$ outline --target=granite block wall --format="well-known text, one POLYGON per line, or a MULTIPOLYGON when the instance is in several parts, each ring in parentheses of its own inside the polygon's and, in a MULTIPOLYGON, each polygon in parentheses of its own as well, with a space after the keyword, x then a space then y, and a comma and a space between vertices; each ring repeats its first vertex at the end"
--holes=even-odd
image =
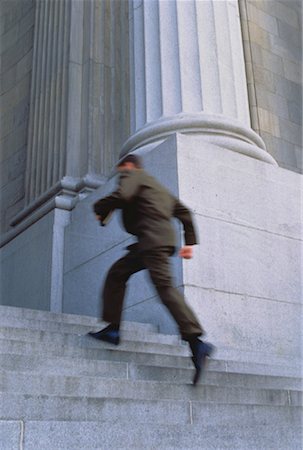
POLYGON ((0 5, 0 53, 1 57, 0 74, 1 78, 0 93, 1 97, 0 136, 0 185, 1 215, 0 223, 1 231, 7 230, 11 218, 23 208, 24 202, 24 185, 26 162, 30 94, 33 48, 33 39, 35 15, 35 0, 3 0, 0 5))
POLYGON ((303 168, 302 155, 302 18, 302 2, 298 0, 240 0, 244 43, 251 112, 252 127, 264 140, 268 151, 276 160, 281 167, 301 173, 303 168))

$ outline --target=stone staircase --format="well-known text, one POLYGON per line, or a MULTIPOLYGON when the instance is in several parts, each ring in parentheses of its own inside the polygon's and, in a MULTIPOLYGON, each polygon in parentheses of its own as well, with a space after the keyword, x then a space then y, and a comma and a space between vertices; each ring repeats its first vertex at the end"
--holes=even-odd
POLYGON ((159 334, 152 325, 123 322, 122 343, 117 347, 86 337, 86 332, 102 327, 95 318, 0 306, 0 450, 77 450, 156 449, 169 450, 254 449, 293 450, 302 448, 302 386, 299 374, 288 368, 274 368, 265 362, 257 364, 213 358, 200 384, 194 388, 191 384, 193 369, 187 346, 182 345, 178 337, 159 334))

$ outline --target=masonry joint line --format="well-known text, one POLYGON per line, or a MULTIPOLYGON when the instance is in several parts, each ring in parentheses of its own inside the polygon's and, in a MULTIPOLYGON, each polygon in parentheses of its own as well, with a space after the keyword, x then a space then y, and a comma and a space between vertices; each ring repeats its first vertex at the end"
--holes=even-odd
POLYGON ((19 450, 23 450, 24 448, 24 434, 25 424, 23 420, 20 420, 20 435, 19 446, 19 450))
POLYGON ((190 425, 193 425, 193 412, 192 401, 189 401, 189 405, 190 421, 190 425))
POLYGON ((289 390, 287 390, 287 392, 288 404, 291 405, 292 404, 291 399, 291 395, 289 390))

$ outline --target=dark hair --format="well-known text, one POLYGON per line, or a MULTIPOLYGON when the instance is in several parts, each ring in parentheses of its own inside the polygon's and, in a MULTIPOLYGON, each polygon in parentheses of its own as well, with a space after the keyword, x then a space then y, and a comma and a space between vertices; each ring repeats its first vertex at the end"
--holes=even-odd
POLYGON ((128 154, 130 155, 125 156, 122 160, 118 162, 117 167, 119 167, 128 162, 130 162, 134 164, 136 168, 142 168, 143 166, 141 158, 139 156, 132 154, 128 154))

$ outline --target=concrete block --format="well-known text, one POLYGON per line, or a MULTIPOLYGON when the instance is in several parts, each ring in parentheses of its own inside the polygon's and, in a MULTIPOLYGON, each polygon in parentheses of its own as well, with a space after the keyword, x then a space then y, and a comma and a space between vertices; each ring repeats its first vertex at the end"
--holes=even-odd
POLYGON ((197 229, 201 230, 200 245, 196 250, 194 259, 183 264, 185 290, 186 296, 198 314, 206 329, 214 339, 227 339, 227 345, 234 346, 247 344, 246 350, 258 347, 268 354, 287 354, 292 347, 292 355, 298 354, 300 347, 300 286, 300 232, 298 209, 300 181, 296 174, 290 183, 291 189, 285 198, 285 207, 280 206, 289 173, 249 159, 223 151, 218 155, 214 147, 209 154, 206 145, 190 139, 181 135, 178 140, 180 171, 185 167, 187 171, 180 179, 180 198, 196 212, 197 229), (292 317, 294 332, 291 339, 284 320, 286 314, 292 317), (251 338, 246 339, 249 329, 246 318, 240 316, 248 305, 252 308, 247 314, 251 327, 251 338), (224 312, 216 308, 225 304, 224 299, 230 298, 231 302, 224 312), (252 192, 249 188, 251 174, 254 188, 252 192), (229 174, 230 167, 238 169, 233 175, 229 174), (276 212, 284 210, 283 216, 277 217, 276 212), (213 309, 213 319, 208 323, 209 315, 213 309), (295 235, 288 233, 287 229, 296 230, 295 235), (296 199, 292 206, 288 203, 291 198, 296 199), (218 326, 221 316, 225 325, 218 326), (288 207, 295 214, 291 220, 292 213, 288 214, 288 207), (233 328, 234 339, 228 337, 233 328), (291 340, 281 349, 281 343, 291 340), (235 200, 235 205, 231 204, 229 199, 235 200), (246 176, 242 180, 241 172, 246 176), (286 266, 290 270, 285 274, 286 266), (280 323, 280 327, 276 327, 276 323, 280 323), (296 236, 295 240, 288 238, 296 236))
MULTIPOLYGON (((64 333, 49 332, 51 331, 28 330, 20 328, 2 327, 1 330, 1 339, 26 341, 31 342, 39 342, 47 346, 49 344, 56 344, 69 345, 73 347, 92 348, 100 349, 100 342, 88 336, 79 334, 77 335, 64 333)), ((136 340, 132 335, 132 333, 125 330, 123 333, 124 338, 120 340, 122 341, 119 346, 119 350, 133 351, 165 354, 180 355, 184 354, 183 348, 176 344, 171 344, 167 342, 161 342, 157 342, 156 336, 150 335, 143 335, 140 341, 136 340)), ((110 344, 105 344, 106 348, 113 348, 110 344)))
POLYGON ((249 20, 248 24, 249 28, 250 37, 251 41, 258 44, 261 48, 268 50, 270 50, 270 37, 267 31, 266 31, 262 28, 261 27, 258 22, 253 22, 249 20))
MULTIPOLYGON (((261 362, 265 358, 270 359, 271 355, 288 358, 288 364, 294 363, 300 356, 300 325, 301 321, 299 304, 291 305, 277 301, 260 299, 242 295, 235 295, 231 293, 220 293, 216 291, 216 295, 209 289, 192 288, 186 288, 186 295, 190 304, 198 315, 207 333, 207 338, 217 346, 217 358, 222 359, 243 360, 261 362), (284 323, 286 314, 292 325, 291 333, 285 328, 284 323), (226 350, 233 348, 233 352, 226 350)), ((192 279, 188 282, 193 284, 192 279)))
POLYGON ((17 71, 17 79, 18 81, 22 79, 26 74, 32 71, 33 53, 33 49, 32 49, 17 63, 16 67, 17 71))
MULTIPOLYGON (((275 116, 281 117, 289 121, 289 111, 288 106, 287 99, 280 95, 280 93, 274 93, 276 94, 271 93, 266 89, 262 86, 258 86, 256 90, 257 103, 258 107, 258 112, 262 107, 262 109, 273 112, 275 116)), ((260 123, 261 127, 265 125, 267 128, 267 124, 260 123)), ((273 125, 270 124, 271 130, 273 125)), ((263 119, 264 120, 263 116, 261 116, 263 119)), ((277 126, 276 124, 273 126, 277 126)), ((271 133, 274 134, 276 133, 271 133)))
POLYGON ((299 105, 301 105, 302 93, 302 87, 300 83, 296 83, 292 81, 278 75, 274 75, 275 80, 276 90, 281 93, 281 95, 291 101, 295 102, 299 105))
MULTIPOLYGON (((70 325, 60 323, 43 321, 34 323, 30 321, 21 321, 14 318, 1 318, 1 335, 9 338, 31 340, 41 339, 43 335, 46 340, 48 336, 53 342, 61 338, 70 339, 73 343, 77 337, 85 337, 88 331, 98 330, 107 324, 101 322, 93 325, 70 325)), ((128 341, 137 341, 147 343, 179 345, 181 340, 178 336, 166 335, 153 332, 149 329, 148 324, 132 322, 122 322, 121 327, 121 339, 128 341)), ((83 340, 82 344, 87 341, 84 338, 83 340)))
POLYGON ((23 123, 18 129, 16 129, 14 133, 11 133, 7 136, 1 139, 2 151, 0 157, 0 162, 1 162, 6 159, 10 156, 12 152, 16 151, 24 147, 26 143, 27 137, 27 123, 23 123))
MULTIPOLYGON (((271 71, 276 74, 283 75, 284 73, 283 59, 282 57, 277 55, 273 52, 263 48, 261 48, 261 59, 263 67, 271 71)), ((255 58, 255 54, 253 49, 253 61, 255 58)))
MULTIPOLYGON (((7 92, 14 87, 17 77, 17 66, 15 65, 9 69, 4 73, 1 73, 1 84, 0 89, 1 95, 7 92)), ((5 111, 4 114, 6 113, 5 111)))
POLYGON ((299 84, 302 79, 302 69, 301 65, 296 62, 291 61, 284 58, 283 63, 285 78, 299 84))
MULTIPOLYGON (((4 203, 7 208, 10 204, 7 204, 9 198, 10 203, 13 204, 17 203, 20 200, 24 197, 24 192, 25 174, 23 173, 9 183, 4 186, 1 190, 1 200, 4 199, 4 203)), ((7 215, 7 209, 6 211, 6 217, 7 215)))
POLYGON ((10 110, 14 110, 25 99, 29 100, 30 88, 31 78, 31 74, 27 73, 21 80, 15 83, 14 88, 9 90, 2 96, 1 103, 1 108, 5 111, 9 112, 10 110))
MULTIPOLYGON (((89 331, 103 327, 107 324, 95 321, 91 323, 87 322, 87 324, 67 323, 58 321, 33 319, 18 318, 11 316, 4 316, 0 318, 0 326, 3 327, 12 328, 29 329, 33 331, 42 331, 59 332, 71 334, 85 334, 89 331)), ((145 338, 151 341, 154 339, 155 342, 170 343, 174 344, 179 343, 180 339, 176 336, 160 334, 155 332, 154 328, 149 323, 127 322, 121 322, 121 332, 130 339, 136 339, 140 340, 145 338)))
MULTIPOLYGON (((208 403, 255 404, 274 406, 289 406, 289 396, 288 391, 276 389, 258 389, 229 386, 203 385, 199 383, 193 390, 191 379, 187 385, 178 384, 162 383, 151 381, 128 380, 116 379, 105 379, 98 377, 74 376, 38 374, 32 373, 30 379, 27 373, 1 370, 1 391, 9 393, 35 395, 47 395, 77 397, 110 398, 144 400, 185 400, 194 400, 208 403)), ((292 404, 295 406, 301 406, 302 398, 302 392, 293 391, 292 404)))
POLYGON ((2 163, 1 168, 0 174, 1 182, 1 187, 5 186, 5 185, 16 178, 20 177, 24 171, 25 167, 26 159, 26 154, 25 147, 14 154, 9 158, 2 163))
MULTIPOLYGON (((223 361, 212 359, 208 361, 208 365, 201 381, 201 385, 233 386, 238 387, 259 389, 270 388, 279 389, 300 390, 302 386, 299 378, 278 377, 257 375, 229 372, 225 372, 223 366, 223 361), (216 370, 219 366, 221 362, 221 368, 216 370)), ((194 373, 194 368, 191 369, 179 368, 155 367, 147 365, 140 365, 132 363, 129 366, 129 379, 134 380, 149 380, 173 383, 189 383, 194 373)))
POLYGON ((302 121, 302 106, 298 105, 298 103, 290 101, 288 101, 289 119, 290 121, 295 123, 299 125, 301 125, 302 121))
POLYGON ((253 78, 254 78, 253 82, 255 82, 256 86, 256 91, 258 92, 260 85, 267 92, 275 93, 276 91, 276 87, 275 78, 274 74, 270 71, 260 66, 254 66, 253 69, 253 78))
POLYGON ((271 15, 270 16, 270 11, 267 13, 258 7, 258 3, 249 1, 247 3, 247 9, 248 19, 252 22, 256 23, 261 28, 269 33, 277 35, 278 33, 277 19, 271 15))
POLYGON ((282 167, 289 166, 297 167, 295 166, 297 166, 296 153, 295 154, 296 145, 288 142, 288 141, 280 139, 273 139, 273 144, 275 147, 275 153, 282 167))
POLYGON ((152 400, 116 399, 85 397, 78 397, 36 396, 16 395, 0 394, 1 402, 0 413, 1 417, 19 417, 25 420, 49 420, 78 421, 84 418, 87 422, 92 421, 106 422, 108 423, 127 422, 130 416, 139 424, 157 423, 159 424, 164 423, 168 426, 172 424, 183 424, 190 423, 190 412, 189 403, 185 400, 170 401, 152 400))
MULTIPOLYGON (((295 6, 293 6, 293 2, 278 2, 280 3, 276 4, 272 14, 276 15, 279 19, 279 33, 281 28, 280 27, 281 23, 285 23, 285 26, 291 27, 299 31, 300 29, 300 16, 297 11, 295 6)), ((289 34, 286 35, 289 37, 289 34)))
POLYGON ((298 169, 302 174, 303 164, 303 155, 302 150, 301 148, 296 146, 295 149, 296 158, 297 162, 296 166, 298 169))
MULTIPOLYGON (((41 328, 44 329, 44 322, 51 322, 55 327, 66 324, 69 329, 69 325, 74 326, 81 325, 87 327, 91 327, 101 325, 99 319, 88 316, 72 314, 57 313, 46 311, 41 311, 33 309, 17 307, 5 306, 0 306, 1 316, 2 320, 9 319, 12 326, 15 319, 26 325, 26 327, 30 328, 39 326, 40 321, 41 328), (28 326, 28 321, 32 322, 32 324, 28 326)), ((155 332, 158 330, 152 324, 142 323, 134 323, 126 322, 121 324, 123 329, 141 332, 155 332)))
POLYGON ((1 450, 18 450, 20 447, 20 441, 22 443, 22 431, 24 426, 21 421, 7 420, 0 420, 0 434, 1 450))
POLYGON ((291 165, 293 167, 295 172, 298 172, 298 166, 299 167, 298 163, 296 159, 296 145, 289 142, 283 139, 272 136, 267 133, 262 132, 262 138, 266 145, 267 149, 274 157, 278 161, 281 168, 287 168, 291 165))
POLYGON ((302 127, 297 124, 290 121, 285 120, 281 118, 280 121, 280 129, 281 137, 285 140, 298 146, 302 146, 302 132, 301 128, 302 127))
POLYGON ((199 229, 204 230, 204 234, 201 238, 201 246, 196 248, 195 257, 196 261, 184 262, 184 268, 185 280, 192 286, 203 287, 233 294, 240 294, 259 298, 298 303, 300 298, 299 270, 300 256, 300 248, 297 242, 281 236, 275 236, 260 230, 249 229, 241 226, 209 218, 196 217, 199 229), (280 277, 282 266, 289 267, 289 276, 281 281, 280 277), (236 246, 239 251, 235 251, 236 246))
POLYGON ((203 426, 217 422, 219 426, 231 426, 231 416, 233 425, 241 425, 245 427, 249 424, 256 429, 260 426, 270 426, 275 423, 281 425, 284 421, 295 426, 299 429, 300 425, 300 417, 302 412, 302 408, 261 406, 257 405, 236 405, 232 408, 229 406, 222 404, 203 405, 202 403, 194 401, 192 403, 193 421, 194 425, 198 423, 203 426))
POLYGON ((81 359, 54 357, 49 357, 41 355, 18 355, 0 354, 1 367, 6 370, 11 370, 32 373, 31 372, 66 375, 83 375, 104 378, 127 378, 127 363, 121 363, 114 361, 97 361, 81 359))
POLYGON ((13 49, 9 48, 2 56, 2 71, 6 71, 14 65, 18 63, 21 58, 27 53, 28 53, 33 46, 34 32, 34 28, 32 27, 22 36, 21 36, 16 44, 13 49))
POLYGON ((285 59, 289 60, 298 65, 299 65, 302 60, 302 56, 301 49, 299 46, 294 46, 291 42, 284 39, 279 36, 270 36, 270 39, 271 51, 275 54, 285 59))
MULTIPOLYGON (((15 305, 23 303, 26 298, 27 306, 40 309, 49 309, 50 293, 50 275, 52 251, 52 239, 53 213, 50 213, 19 236, 7 245, 1 249, 1 259, 3 270, 1 271, 2 279, 2 290, 1 303, 15 305), (17 283, 12 280, 19 280, 17 283), (44 261, 43 265, 40 261, 44 261)), ((13 189, 10 183, 10 188, 13 189)))
POLYGON ((275 136, 280 137, 280 134, 279 119, 277 114, 273 113, 266 109, 258 107, 257 109, 260 122, 259 123, 261 132, 262 131, 266 131, 264 132, 270 133, 275 136))
MULTIPOLYGON (((301 234, 299 213, 296 207, 300 194, 299 190, 300 176, 287 172, 259 162, 218 148, 214 146, 208 146, 198 138, 193 138, 189 140, 183 136, 178 136, 178 140, 181 150, 179 157, 180 168, 190 165, 183 177, 179 177, 180 187, 180 196, 200 218, 211 219, 217 218, 228 223, 242 226, 257 230, 271 232, 282 236, 300 239, 301 234), (277 189, 281 182, 284 189, 277 189), (202 175, 201 166, 206 168, 202 175), (289 203, 293 197, 295 202, 289 203), (195 153, 195 147, 199 150, 195 153), (199 183, 195 181, 199 179, 199 183)), ((198 226, 201 243, 201 247, 206 244, 209 236, 198 226)))
POLYGON ((35 351, 37 355, 61 356, 64 357, 83 358, 123 362, 135 362, 139 364, 164 365, 171 367, 179 367, 192 368, 192 361, 188 358, 184 358, 184 355, 190 355, 185 347, 183 351, 179 350, 179 355, 174 355, 162 353, 150 353, 146 352, 147 346, 139 352, 137 348, 135 353, 125 347, 120 346, 116 349, 109 345, 103 344, 98 347, 78 347, 62 345, 59 348, 57 344, 49 344, 46 346, 38 342, 29 342, 5 339, 0 341, 0 353, 25 354, 31 354, 35 351))
POLYGON ((238 449, 244 450, 260 448, 269 448, 273 444, 275 449, 280 450, 287 448, 291 450, 297 449, 300 442, 300 433, 294 436, 295 429, 288 426, 260 426, 257 435, 253 427, 233 427, 229 425, 221 428, 219 434, 217 425, 212 426, 172 425, 168 427, 164 425, 149 425, 148 427, 141 425, 134 427, 127 424, 103 424, 99 422, 76 422, 72 423, 64 422, 40 422, 26 422, 27 431, 25 438, 25 450, 41 446, 46 450, 51 450, 55 444, 60 450, 74 448, 81 450, 89 448, 103 450, 112 447, 116 449, 142 449, 142 445, 148 444, 151 448, 156 448, 162 450, 188 449, 193 450, 238 449), (293 447, 289 448, 289 442, 293 442, 293 447))

